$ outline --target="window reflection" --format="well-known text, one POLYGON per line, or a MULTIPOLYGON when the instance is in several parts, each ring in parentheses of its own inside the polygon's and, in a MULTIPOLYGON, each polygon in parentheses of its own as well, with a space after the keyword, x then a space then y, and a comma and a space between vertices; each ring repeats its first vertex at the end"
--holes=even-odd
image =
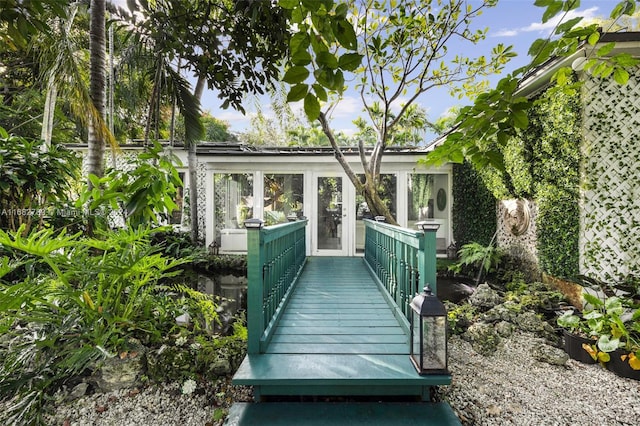
POLYGON ((264 177, 264 221, 267 226, 298 219, 303 215, 304 189, 304 178, 302 174, 266 174, 264 177))

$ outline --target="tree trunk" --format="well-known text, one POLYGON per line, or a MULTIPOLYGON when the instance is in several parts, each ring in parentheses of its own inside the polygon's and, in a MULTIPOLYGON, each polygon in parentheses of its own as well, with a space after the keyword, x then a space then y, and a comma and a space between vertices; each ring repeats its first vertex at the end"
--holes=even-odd
POLYGON ((52 133, 55 108, 57 97, 57 86, 53 76, 51 74, 48 79, 47 86, 43 117, 41 135, 41 139, 45 141, 41 149, 46 152, 50 149, 52 138, 52 133))
MULTIPOLYGON (((95 111, 89 122, 87 169, 88 174, 92 174, 101 177, 104 171, 104 157, 105 145, 104 134, 102 130, 105 113, 105 87, 106 49, 105 23, 106 5, 106 0, 91 0, 90 43, 90 94, 95 111)), ((89 189, 93 185, 88 181, 89 189)))
POLYGON ((377 189, 380 178, 380 165, 383 149, 377 146, 372 155, 372 160, 367 161, 363 143, 359 144, 360 157, 365 177, 365 183, 361 182, 357 175, 349 164, 337 143, 324 113, 320 113, 318 120, 333 149, 337 160, 356 189, 356 192, 363 195, 371 212, 376 216, 384 216, 387 223, 399 225, 379 195, 377 189), (368 163, 371 163, 375 167, 370 167, 368 163))
MULTIPOLYGON (((190 220, 191 222, 191 239, 193 244, 197 243, 199 235, 199 230, 198 199, 197 176, 197 167, 196 144, 193 142, 188 144, 188 155, 189 183, 190 220)), ((200 102, 203 93, 205 82, 205 78, 199 75, 194 92, 194 97, 200 102)))

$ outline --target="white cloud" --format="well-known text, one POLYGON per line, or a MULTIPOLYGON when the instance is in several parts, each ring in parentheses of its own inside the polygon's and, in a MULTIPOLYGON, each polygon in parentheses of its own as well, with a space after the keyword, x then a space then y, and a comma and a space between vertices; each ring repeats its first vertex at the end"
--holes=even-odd
POLYGON ((519 34, 518 30, 511 30, 503 29, 491 34, 492 37, 514 37, 518 35, 519 34))
POLYGON ((228 122, 231 125, 247 122, 249 121, 249 116, 244 115, 240 112, 233 110, 222 110, 213 114, 217 119, 228 122))
POLYGON ((352 96, 344 96, 331 112, 331 118, 338 120, 347 118, 351 120, 355 119, 358 116, 362 114, 363 106, 359 98, 352 96))
POLYGON ((513 29, 502 29, 490 34, 493 37, 514 37, 520 35, 521 33, 536 32, 547 35, 556 28, 561 19, 565 22, 577 17, 582 17, 584 18, 582 22, 588 21, 597 17, 598 7, 592 7, 581 11, 577 10, 569 11, 566 15, 560 14, 557 15, 545 23, 537 22, 532 23, 527 26, 513 29))

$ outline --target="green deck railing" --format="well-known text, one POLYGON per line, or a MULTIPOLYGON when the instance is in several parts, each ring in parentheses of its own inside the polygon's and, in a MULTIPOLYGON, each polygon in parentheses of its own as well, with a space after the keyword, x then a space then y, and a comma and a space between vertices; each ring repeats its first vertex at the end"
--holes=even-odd
POLYGON ((413 230, 370 220, 365 220, 365 260, 371 269, 397 306, 406 320, 410 321, 410 309, 409 304, 414 296, 427 284, 437 296, 436 267, 436 232, 413 230))
POLYGON ((306 260, 306 248, 305 227, 308 221, 304 220, 256 229, 248 229, 247 236, 247 274, 248 278, 247 303, 248 354, 262 353, 266 348, 279 317, 286 303, 287 297, 293 286, 306 260))

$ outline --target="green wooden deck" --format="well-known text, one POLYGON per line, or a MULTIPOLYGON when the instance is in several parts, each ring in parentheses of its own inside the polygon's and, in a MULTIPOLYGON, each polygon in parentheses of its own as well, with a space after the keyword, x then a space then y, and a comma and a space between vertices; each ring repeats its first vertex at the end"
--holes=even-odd
POLYGON ((291 425, 302 426, 405 426, 420 425, 441 426, 460 425, 459 421, 449 406, 444 403, 392 403, 267 403, 257 404, 236 404, 231 409, 225 425, 230 426, 256 425, 265 426, 287 426, 291 425))
POLYGON ((431 386, 451 384, 451 375, 419 376, 408 358, 409 340, 406 329, 394 314, 396 308, 375 280, 361 257, 310 257, 283 311, 272 338, 264 353, 247 355, 233 379, 233 384, 253 386, 256 400, 264 400, 277 395, 350 396, 406 396, 428 401, 431 386))

